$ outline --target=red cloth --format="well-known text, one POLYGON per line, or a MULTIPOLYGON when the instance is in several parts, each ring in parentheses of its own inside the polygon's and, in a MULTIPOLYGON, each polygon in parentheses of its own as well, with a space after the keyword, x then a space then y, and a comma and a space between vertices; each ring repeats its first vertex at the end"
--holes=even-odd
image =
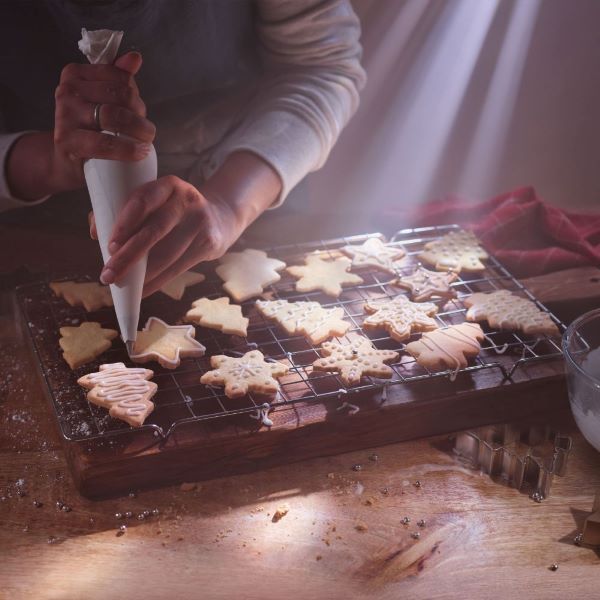
MULTIPOLYGON (((478 204, 464 201, 454 196, 432 202, 413 211, 401 213, 403 226, 422 226, 458 223, 475 232, 489 251, 510 271, 517 277, 531 276, 574 267, 592 265, 600 266, 600 210, 595 214, 582 214, 570 213, 549 205, 539 198, 532 187, 523 187, 478 204)), ((385 211, 397 217, 397 210, 385 211)))

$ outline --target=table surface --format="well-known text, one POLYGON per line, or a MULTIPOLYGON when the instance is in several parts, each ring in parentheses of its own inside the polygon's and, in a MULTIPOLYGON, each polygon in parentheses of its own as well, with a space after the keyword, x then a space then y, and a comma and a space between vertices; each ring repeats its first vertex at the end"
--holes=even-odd
POLYGON ((317 598, 495 598, 499 596, 539 598, 597 597, 600 552, 572 543, 591 509, 594 492, 600 488, 600 454, 584 441, 568 415, 561 416, 564 432, 573 436, 574 445, 565 476, 555 478, 550 497, 537 505, 525 494, 500 484, 456 462, 447 436, 406 442, 203 483, 188 491, 175 486, 114 500, 92 501, 80 497, 71 482, 55 424, 15 319, 15 306, 9 293, 0 296, 0 577, 0 598, 104 599, 109 598, 317 598), (142 521, 132 518, 121 536, 114 513, 130 511, 136 514, 156 507, 161 513, 142 521), (284 502, 290 511, 276 523, 271 517, 284 502), (18 495, 16 481, 23 480, 23 496, 18 495), (72 509, 68 512, 55 506, 60 501, 72 509), (424 528, 416 526, 420 518, 427 522, 424 528))

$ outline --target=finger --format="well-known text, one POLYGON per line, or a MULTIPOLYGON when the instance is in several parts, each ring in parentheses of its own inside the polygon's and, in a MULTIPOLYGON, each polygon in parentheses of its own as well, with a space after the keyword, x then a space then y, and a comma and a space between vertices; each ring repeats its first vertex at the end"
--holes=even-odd
POLYGON ((143 290, 143 297, 146 297, 156 292, 164 285, 180 274, 190 269, 202 261, 203 247, 197 248, 192 243, 183 255, 169 266, 169 267, 162 271, 160 275, 152 280, 145 283, 143 290))
POLYGON ((133 265, 146 255, 156 244, 175 228, 180 219, 180 211, 174 209, 167 203, 147 218, 142 227, 121 247, 114 253, 104 267, 100 278, 102 283, 112 283, 121 279, 133 265))
MULTIPOLYGON (((156 130, 155 126, 147 119, 123 107, 103 103, 100 107, 99 121, 101 129, 123 134, 143 142, 149 143, 153 141, 156 130)), ((67 97, 57 104, 55 115, 55 127, 66 130, 82 128, 98 132, 98 125, 94 116, 95 106, 76 97, 67 97)))
POLYGON ((59 128, 55 133, 55 144, 60 145, 71 159, 76 160, 94 158, 128 161, 139 161, 146 157, 151 149, 151 145, 145 142, 131 140, 124 137, 82 129, 63 132, 59 128))
POLYGON ((130 196, 121 210, 114 225, 109 245, 121 246, 136 233, 147 218, 170 198, 173 192, 173 178, 167 176, 140 186, 130 196))
POLYGON ((145 282, 150 282, 157 277, 184 254, 190 245, 197 236, 197 229, 188 226, 184 223, 177 226, 166 236, 155 245, 150 252, 146 271, 145 282))
POLYGON ((117 58, 113 64, 116 67, 123 70, 132 75, 136 75, 140 69, 142 65, 142 56, 139 52, 135 51, 131 51, 117 58))
POLYGON ((88 215, 88 222, 90 231, 90 235, 91 239, 96 240, 98 240, 96 224, 94 215, 93 211, 90 211, 88 215))
POLYGON ((74 80, 62 83, 55 89, 55 99, 58 104, 72 98, 77 98, 93 104, 109 104, 122 106, 142 116, 145 116, 145 106, 139 95, 137 88, 130 85, 119 82, 91 81, 80 80, 74 80))
POLYGON ((129 85, 132 79, 132 75, 127 71, 112 65, 100 64, 70 63, 63 68, 61 72, 60 83, 76 80, 118 82, 129 85))

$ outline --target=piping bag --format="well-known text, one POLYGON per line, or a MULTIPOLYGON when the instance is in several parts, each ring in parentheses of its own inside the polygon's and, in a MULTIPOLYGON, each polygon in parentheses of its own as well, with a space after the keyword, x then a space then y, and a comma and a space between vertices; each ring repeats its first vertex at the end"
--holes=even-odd
MULTIPOLYGON (((101 252, 105 264, 109 261, 108 243, 114 224, 121 209, 131 192, 141 185, 157 178, 157 160, 155 150, 153 146, 148 154, 142 161, 130 162, 91 158, 84 163, 84 174, 94 213, 101 252)), ((130 355, 137 335, 143 286, 146 272, 147 254, 131 267, 127 273, 119 282, 109 285, 122 338, 130 355)), ((124 32, 105 30, 88 31, 84 28, 78 46, 92 64, 113 64, 124 32)), ((116 135, 112 132, 101 131, 105 135, 116 135)))

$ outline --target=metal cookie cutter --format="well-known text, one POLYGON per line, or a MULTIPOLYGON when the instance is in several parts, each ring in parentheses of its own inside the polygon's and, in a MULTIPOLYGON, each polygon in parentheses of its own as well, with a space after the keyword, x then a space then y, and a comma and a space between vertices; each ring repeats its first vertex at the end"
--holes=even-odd
POLYGON ((509 424, 503 424, 478 428, 457 434, 453 453, 472 468, 478 468, 491 477, 496 478, 517 489, 529 492, 532 499, 539 503, 548 496, 554 475, 563 476, 566 471, 566 464, 572 445, 571 437, 562 435, 548 426, 509 424))

